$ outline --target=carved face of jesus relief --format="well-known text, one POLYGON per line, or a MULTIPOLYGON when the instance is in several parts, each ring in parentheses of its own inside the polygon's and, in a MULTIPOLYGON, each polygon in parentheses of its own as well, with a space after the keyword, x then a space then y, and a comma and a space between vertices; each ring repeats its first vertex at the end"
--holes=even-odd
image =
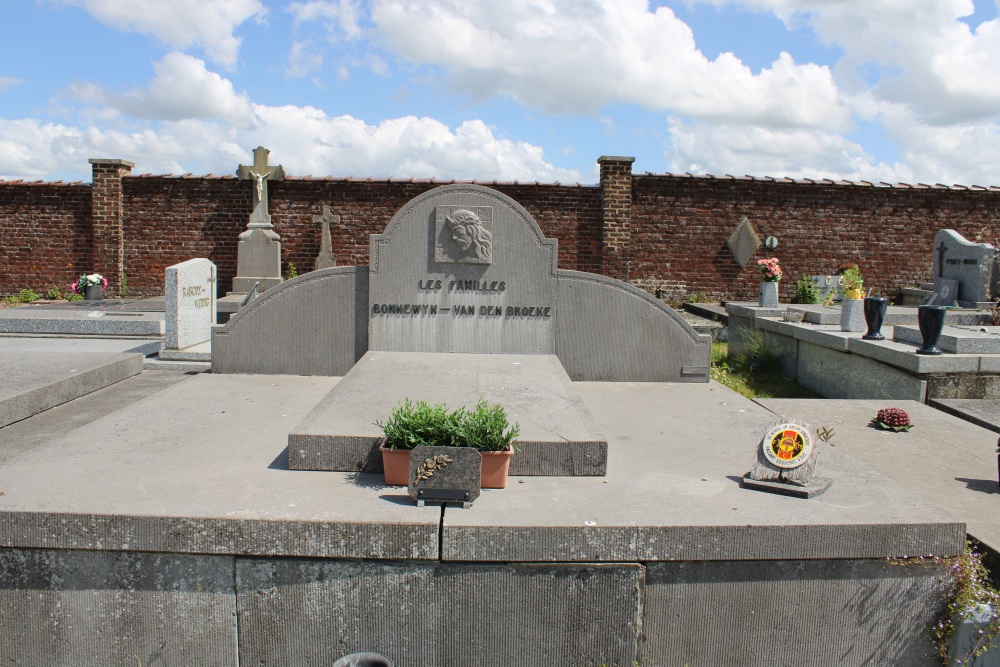
POLYGON ((489 263, 492 259, 492 235, 483 225, 479 218, 474 212, 460 208, 446 218, 445 222, 450 233, 452 241, 461 252, 463 258, 467 258, 479 262, 489 263))

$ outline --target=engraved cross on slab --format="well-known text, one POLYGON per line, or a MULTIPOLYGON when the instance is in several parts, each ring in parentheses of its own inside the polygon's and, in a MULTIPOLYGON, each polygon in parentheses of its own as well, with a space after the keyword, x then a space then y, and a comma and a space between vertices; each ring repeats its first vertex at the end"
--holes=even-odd
POLYGON ((938 269, 939 267, 938 277, 943 277, 944 256, 948 249, 944 242, 942 241, 939 247, 936 249, 939 255, 938 260, 938 269))
POLYGON ((269 150, 260 146, 253 150, 254 157, 253 166, 239 165, 236 174, 242 180, 254 180, 253 203, 253 209, 248 228, 259 227, 271 227, 270 218, 268 212, 267 185, 265 181, 281 181, 285 177, 282 165, 272 166, 268 165, 269 150))
POLYGON ((332 249, 331 224, 339 224, 342 218, 338 215, 332 214, 331 209, 329 205, 323 205, 323 215, 313 215, 313 222, 321 225, 321 241, 319 253, 315 261, 314 270, 335 267, 336 261, 332 253, 332 249))

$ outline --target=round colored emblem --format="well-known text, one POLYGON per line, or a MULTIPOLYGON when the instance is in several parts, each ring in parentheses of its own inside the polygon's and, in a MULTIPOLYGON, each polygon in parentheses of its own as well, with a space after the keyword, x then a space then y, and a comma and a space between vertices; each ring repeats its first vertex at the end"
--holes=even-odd
POLYGON ((798 425, 790 423, 782 423, 768 430, 761 443, 762 451, 766 459, 777 467, 788 469, 801 466, 809 459, 813 450, 813 441, 809 430, 798 425))

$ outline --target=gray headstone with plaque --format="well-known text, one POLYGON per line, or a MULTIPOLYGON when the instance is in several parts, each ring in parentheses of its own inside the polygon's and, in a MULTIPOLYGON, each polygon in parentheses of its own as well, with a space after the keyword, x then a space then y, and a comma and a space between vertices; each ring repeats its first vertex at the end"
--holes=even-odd
POLYGON ((438 192, 436 196, 415 199, 395 216, 383 234, 371 237, 369 281, 369 349, 385 351, 554 354, 557 287, 555 241, 543 238, 526 210, 490 189, 470 185, 438 192))
POLYGON ((959 285, 957 299, 960 305, 972 305, 989 302, 994 296, 1000 294, 1000 273, 997 266, 997 249, 990 244, 970 242, 955 230, 945 229, 938 232, 934 239, 933 270, 935 284, 934 291, 940 295, 944 289, 943 280, 957 280, 959 285))
POLYGON ((213 335, 213 371, 221 372, 343 375, 347 368, 324 361, 335 347, 347 344, 355 362, 366 352, 389 352, 556 355, 571 379, 586 381, 624 381, 709 382, 710 336, 696 332, 677 312, 630 284, 595 274, 557 269, 557 240, 546 238, 530 214, 517 202, 497 190, 470 184, 455 184, 432 189, 411 200, 394 215, 382 234, 370 236, 370 266, 321 270, 303 275, 251 302, 213 335), (289 335, 289 345, 276 344, 289 335))
POLYGON ((466 447, 440 447, 420 446, 411 450, 408 486, 408 492, 411 498, 420 505, 428 502, 461 503, 466 508, 479 497, 481 489, 481 476, 482 456, 477 450, 466 447))
POLYGON ((822 494, 832 482, 828 479, 814 476, 818 458, 812 428, 806 423, 795 420, 784 420, 769 424, 756 446, 753 468, 744 477, 742 483, 744 488, 786 495, 808 498, 822 494))
POLYGON ((211 337, 212 327, 216 321, 216 266, 207 259, 193 259, 168 267, 165 271, 165 350, 182 350, 209 341, 211 337))

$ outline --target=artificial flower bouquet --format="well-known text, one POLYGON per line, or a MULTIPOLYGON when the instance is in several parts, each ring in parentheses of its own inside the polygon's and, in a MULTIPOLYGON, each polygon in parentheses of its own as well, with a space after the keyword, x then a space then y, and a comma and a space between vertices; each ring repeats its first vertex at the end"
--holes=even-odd
POLYGON ((761 259, 757 261, 757 265, 762 275, 763 282, 779 282, 782 276, 782 270, 779 264, 778 258, 774 257, 768 259, 761 259))
POLYGON ((71 284, 72 291, 79 294, 83 294, 88 286, 101 285, 102 288, 107 288, 108 282, 100 273, 94 273, 92 274, 82 275, 76 282, 71 284))

